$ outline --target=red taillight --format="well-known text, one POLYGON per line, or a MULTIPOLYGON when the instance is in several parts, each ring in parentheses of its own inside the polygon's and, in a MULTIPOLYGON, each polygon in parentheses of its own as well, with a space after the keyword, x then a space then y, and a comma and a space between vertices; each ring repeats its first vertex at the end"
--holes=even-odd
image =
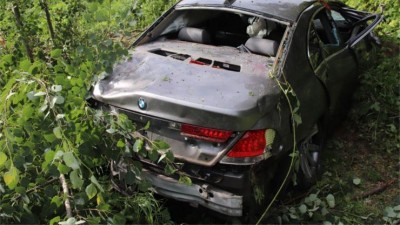
POLYGON ((181 135, 194 138, 208 141, 213 142, 223 142, 227 141, 230 136, 231 138, 232 132, 232 131, 219 130, 215 129, 200 127, 187 124, 182 124, 181 129, 181 135))
POLYGON ((264 152, 267 144, 265 134, 266 130, 257 130, 253 131, 247 131, 244 136, 240 139, 228 153, 227 156, 230 157, 234 158, 251 157, 262 155, 264 152))

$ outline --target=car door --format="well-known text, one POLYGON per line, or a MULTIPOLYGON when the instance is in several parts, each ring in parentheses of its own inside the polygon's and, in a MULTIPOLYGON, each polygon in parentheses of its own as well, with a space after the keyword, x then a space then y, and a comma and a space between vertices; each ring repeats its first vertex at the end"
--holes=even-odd
POLYGON ((369 50, 365 39, 375 26, 363 24, 363 20, 367 15, 356 14, 357 10, 347 14, 340 8, 322 8, 315 13, 310 22, 308 34, 308 54, 310 62, 317 76, 326 87, 329 97, 329 112, 330 116, 343 116, 349 107, 351 95, 354 90, 358 80, 358 75, 362 57, 369 50))

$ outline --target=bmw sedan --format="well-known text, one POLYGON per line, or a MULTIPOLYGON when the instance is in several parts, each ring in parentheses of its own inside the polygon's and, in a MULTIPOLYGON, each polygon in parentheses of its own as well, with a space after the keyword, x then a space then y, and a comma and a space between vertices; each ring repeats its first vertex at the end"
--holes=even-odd
POLYGON ((296 174, 298 186, 307 187, 314 184, 320 170, 320 156, 326 137, 326 131, 345 114, 357 83, 360 69, 368 63, 379 41, 372 31, 382 19, 381 15, 355 10, 337 1, 291 0, 182 0, 166 12, 147 29, 134 43, 127 58, 117 64, 108 76, 94 84, 89 101, 96 107, 125 114, 136 124, 145 140, 144 148, 149 148, 151 142, 160 140, 168 144, 170 152, 174 155, 177 170, 192 180, 190 184, 181 183, 177 174, 165 174, 163 164, 144 158, 139 158, 143 166, 142 176, 149 181, 154 191, 160 195, 189 203, 193 206, 200 205, 224 215, 239 217, 250 217, 256 215, 274 196, 288 174, 296 174), (293 169, 292 159, 297 154, 298 169, 293 169), (149 129, 139 129, 149 123, 149 129))

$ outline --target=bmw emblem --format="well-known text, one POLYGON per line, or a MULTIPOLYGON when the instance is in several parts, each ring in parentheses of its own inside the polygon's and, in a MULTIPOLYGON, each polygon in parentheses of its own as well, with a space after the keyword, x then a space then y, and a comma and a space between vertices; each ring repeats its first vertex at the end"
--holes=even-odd
POLYGON ((147 108, 147 104, 145 100, 141 97, 142 98, 139 98, 138 102, 138 106, 141 110, 145 110, 147 108))

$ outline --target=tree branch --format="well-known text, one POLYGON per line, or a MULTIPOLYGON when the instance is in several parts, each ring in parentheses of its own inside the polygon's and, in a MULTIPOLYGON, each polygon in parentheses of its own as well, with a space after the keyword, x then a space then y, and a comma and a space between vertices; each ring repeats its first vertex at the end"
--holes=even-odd
POLYGON ((382 192, 391 185, 395 183, 395 181, 394 179, 385 183, 381 183, 376 187, 366 192, 361 193, 360 195, 356 195, 352 197, 352 200, 361 199, 365 198, 371 195, 380 193, 381 192, 382 192))
POLYGON ((64 203, 67 215, 67 218, 71 218, 73 216, 72 213, 71 205, 69 197, 69 192, 68 185, 66 181, 65 177, 62 173, 60 176, 60 181, 62 186, 63 192, 65 196, 65 201, 64 203))

